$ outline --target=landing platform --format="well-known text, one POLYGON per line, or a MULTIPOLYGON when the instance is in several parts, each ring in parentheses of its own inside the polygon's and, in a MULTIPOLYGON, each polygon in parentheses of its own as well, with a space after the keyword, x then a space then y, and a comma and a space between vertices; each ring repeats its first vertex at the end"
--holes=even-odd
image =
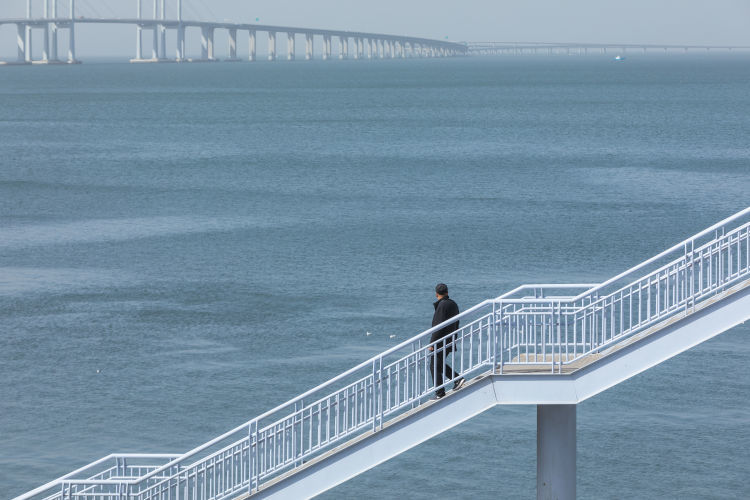
POLYGON ((546 356, 529 354, 514 357, 510 362, 506 362, 503 367, 497 366, 493 374, 501 376, 526 375, 571 375, 597 362, 657 333, 678 322, 702 311, 721 301, 750 287, 750 279, 725 290, 698 304, 688 312, 682 312, 671 315, 666 319, 643 331, 629 337, 620 337, 602 346, 600 352, 587 355, 572 361, 566 361, 574 356, 562 354, 554 356, 554 373, 551 354, 546 356), (563 364, 559 365, 562 359, 563 364))

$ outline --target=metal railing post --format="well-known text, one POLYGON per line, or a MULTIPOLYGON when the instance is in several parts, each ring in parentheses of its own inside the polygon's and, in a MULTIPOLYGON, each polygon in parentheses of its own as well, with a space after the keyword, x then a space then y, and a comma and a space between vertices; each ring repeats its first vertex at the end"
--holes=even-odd
POLYGON ((257 492, 259 480, 258 480, 260 471, 259 460, 258 424, 257 420, 255 420, 250 422, 248 429, 248 464, 249 468, 248 475, 249 480, 248 489, 248 494, 252 494, 254 487, 257 492), (253 472, 257 468, 257 474, 253 472))
POLYGON ((412 395, 412 399, 411 408, 415 408, 418 403, 418 398, 417 396, 420 392, 420 360, 422 344, 422 339, 420 338, 416 344, 412 343, 412 352, 416 354, 414 358, 414 374, 413 378, 414 382, 414 391, 412 395))
POLYGON ((495 369, 497 366, 497 344, 498 346, 497 337, 497 319, 496 312, 497 302, 493 300, 492 303, 492 317, 491 315, 492 322, 490 326, 490 333, 492 340, 492 373, 495 373, 495 369))
MULTIPOLYGON (((294 458, 294 467, 299 466, 301 459, 298 459, 297 455, 298 453, 297 447, 296 428, 299 420, 300 426, 300 435, 302 435, 302 420, 298 416, 300 405, 304 408, 303 401, 299 401, 294 403, 294 412, 292 420, 292 424, 291 437, 292 441, 291 445, 293 458, 294 458)), ((301 451, 300 454, 301 457, 301 451)))
POLYGON ((559 356, 558 365, 558 373, 562 373, 562 365, 563 361, 562 352, 562 341, 561 337, 562 329, 562 323, 561 302, 557 301, 557 311, 556 324, 555 324, 557 332, 558 356, 559 356))
MULTIPOLYGON (((373 360, 372 367, 372 386, 371 407, 371 411, 373 419, 373 425, 372 429, 374 433, 377 429, 377 418, 376 414, 377 410, 376 397, 377 371, 377 360, 373 360)), ((377 359, 382 359, 381 357, 377 359)))
MULTIPOLYGON (((118 490, 119 490, 119 497, 123 500, 127 500, 129 497, 129 485, 126 483, 120 483, 118 490)), ((179 486, 177 489, 177 494, 179 499, 179 486)))
POLYGON ((379 378, 378 376, 378 402, 379 416, 380 428, 383 429, 383 417, 385 406, 383 402, 383 388, 384 384, 383 375, 383 359, 381 356, 378 360, 379 364, 378 369, 379 378))
POLYGON ((691 307, 694 312, 695 302, 695 255, 694 240, 690 240, 690 249, 689 260, 690 272, 689 283, 688 296, 686 306, 686 315, 691 307))
POLYGON ((502 303, 500 303, 500 322, 499 345, 500 364, 499 372, 502 376, 503 373, 504 361, 504 321, 502 303))
MULTIPOLYGON (((549 328, 550 333, 551 355, 552 372, 554 375, 555 369, 555 348, 556 344, 555 337, 555 325, 556 321, 555 316, 555 304, 552 302, 551 307, 550 321, 549 328)), ((546 352, 542 353, 546 356, 546 352)))

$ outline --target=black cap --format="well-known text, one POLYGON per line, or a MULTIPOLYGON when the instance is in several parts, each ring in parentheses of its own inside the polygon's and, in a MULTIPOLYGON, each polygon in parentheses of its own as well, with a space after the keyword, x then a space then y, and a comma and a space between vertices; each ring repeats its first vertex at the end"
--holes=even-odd
POLYGON ((439 283, 435 288, 435 292, 440 295, 447 295, 448 293, 448 289, 447 285, 443 283, 439 283))

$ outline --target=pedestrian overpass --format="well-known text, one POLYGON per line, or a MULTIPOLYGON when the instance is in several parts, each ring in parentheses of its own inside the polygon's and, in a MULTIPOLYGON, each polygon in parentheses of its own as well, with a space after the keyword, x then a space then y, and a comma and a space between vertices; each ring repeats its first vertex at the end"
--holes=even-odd
MULTIPOLYGON (((17 499, 159 499, 308 498, 321 493, 497 405, 537 405, 537 498, 573 499, 576 494, 576 405, 583 401, 741 323, 750 318, 750 207, 600 284, 552 284, 526 285, 477 305, 459 315, 461 328, 455 332, 455 348, 445 360, 460 371, 467 385, 439 400, 430 399, 436 388, 429 369, 431 333, 452 321, 433 327, 269 411, 184 454, 112 454, 23 495, 17 499)), ((444 385, 449 390, 454 382, 447 380, 444 385)))

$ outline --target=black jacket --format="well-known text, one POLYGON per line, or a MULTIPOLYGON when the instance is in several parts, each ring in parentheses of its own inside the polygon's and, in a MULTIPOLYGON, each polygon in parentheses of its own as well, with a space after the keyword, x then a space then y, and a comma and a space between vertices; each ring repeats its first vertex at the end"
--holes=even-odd
MULTIPOLYGON (((435 326, 459 314, 459 309, 456 303, 447 296, 433 303, 435 310, 432 321, 432 326, 435 326)), ((447 336, 456 331, 459 327, 459 321, 456 321, 432 333, 430 343, 435 342, 447 336)), ((453 337, 449 337, 446 342, 445 352, 450 352, 452 348, 453 337)), ((436 349, 440 349, 443 343, 441 342, 436 345, 436 349)))

